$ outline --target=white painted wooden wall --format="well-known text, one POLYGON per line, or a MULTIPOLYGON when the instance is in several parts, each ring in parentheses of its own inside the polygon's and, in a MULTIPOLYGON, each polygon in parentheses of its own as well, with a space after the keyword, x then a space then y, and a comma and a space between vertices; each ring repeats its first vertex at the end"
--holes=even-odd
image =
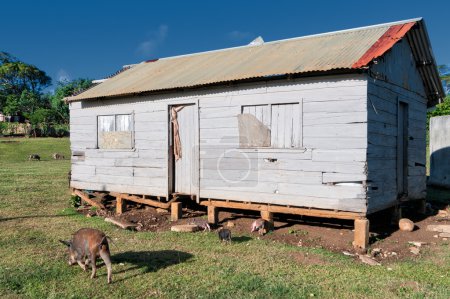
POLYGON ((409 124, 408 137, 408 198, 413 199, 425 198, 426 186, 426 113, 427 107, 424 88, 407 40, 402 40, 380 59, 380 62, 372 67, 372 71, 383 79, 369 79, 368 84, 368 145, 368 178, 370 186, 368 192, 368 212, 374 212, 391 206, 397 202, 397 130, 398 122, 397 117, 398 101, 402 101, 408 104, 408 120, 409 124))
POLYGON ((85 152, 85 158, 72 157, 72 186, 78 188, 166 196, 168 186, 167 169, 168 161, 168 105, 199 102, 200 149, 200 196, 206 198, 226 199, 348 211, 365 212, 367 207, 366 190, 361 183, 367 179, 366 169, 367 141, 367 81, 364 75, 341 75, 276 82, 244 84, 232 87, 217 87, 188 92, 140 97, 71 103, 71 150, 85 152), (264 149, 239 149, 239 134, 237 116, 245 105, 282 104, 302 102, 301 111, 302 118, 300 148, 264 149), (134 113, 135 149, 109 151, 96 149, 96 115, 134 113), (355 184, 341 184, 346 182, 358 182, 355 184))

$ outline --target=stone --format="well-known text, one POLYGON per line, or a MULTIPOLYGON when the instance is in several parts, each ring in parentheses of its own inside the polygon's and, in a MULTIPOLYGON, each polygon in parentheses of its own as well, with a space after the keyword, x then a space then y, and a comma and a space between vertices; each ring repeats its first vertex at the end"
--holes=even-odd
POLYGON ((235 227, 235 223, 230 221, 229 220, 226 224, 227 227, 235 227))
POLYGON ((450 233, 450 225, 428 225, 426 229, 428 231, 433 231, 443 233, 450 233))
POLYGON ((450 233, 448 233, 442 232, 444 233, 439 233, 439 237, 444 238, 450 238, 450 233))
POLYGON ((365 255, 359 255, 359 259, 364 263, 372 266, 377 266, 381 265, 380 263, 370 257, 369 257, 365 255))
POLYGON ((403 218, 399 220, 399 227, 401 231, 413 232, 415 226, 414 222, 406 218, 403 218))
POLYGON ((449 212, 446 210, 439 210, 437 215, 441 217, 447 217, 449 216, 449 212))
POLYGON ((196 225, 190 224, 187 224, 183 225, 175 225, 171 227, 171 231, 176 232, 194 232, 198 230, 200 228, 196 225))
POLYGON ((163 214, 168 213, 168 210, 160 208, 156 208, 156 212, 160 214, 163 214))
POLYGON ((420 246, 425 245, 428 243, 424 242, 414 241, 409 241, 408 244, 418 247, 422 247, 420 246))
POLYGON ((411 247, 410 250, 410 252, 416 255, 418 255, 420 253, 420 249, 416 247, 411 247))

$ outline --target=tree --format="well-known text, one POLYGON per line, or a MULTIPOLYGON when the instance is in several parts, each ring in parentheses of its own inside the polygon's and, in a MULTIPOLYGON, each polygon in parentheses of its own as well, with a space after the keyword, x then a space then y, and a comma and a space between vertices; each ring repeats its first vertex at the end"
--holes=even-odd
POLYGON ((68 104, 64 102, 64 98, 78 93, 82 91, 87 89, 92 86, 92 80, 88 79, 80 79, 82 78, 67 82, 58 82, 57 86, 54 92, 54 94, 49 96, 49 100, 52 108, 55 110, 58 115, 61 122, 67 124, 69 121, 69 109, 68 104))
POLYGON ((7 100, 7 99, 12 100, 11 95, 15 95, 17 99, 21 98, 24 91, 28 91, 35 95, 40 95, 43 89, 51 84, 51 78, 43 71, 37 68, 36 66, 22 62, 13 56, 5 52, 0 52, 0 111, 4 106, 7 100))
POLYGON ((8 115, 18 115, 23 116, 27 118, 35 112, 38 108, 48 106, 45 102, 43 102, 39 94, 28 90, 24 90, 20 95, 12 94, 7 95, 6 99, 6 103, 5 103, 3 108, 4 112, 8 115))

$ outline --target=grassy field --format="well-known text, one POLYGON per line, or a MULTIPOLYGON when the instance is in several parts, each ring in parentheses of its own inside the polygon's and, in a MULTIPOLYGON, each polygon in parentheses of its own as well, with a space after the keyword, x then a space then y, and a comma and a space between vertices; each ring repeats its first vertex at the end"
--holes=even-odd
POLYGON ((7 143, 0 139, 0 298, 30 297, 35 298, 146 298, 150 297, 173 298, 303 298, 307 297, 330 298, 394 298, 398 297, 417 298, 450 298, 450 249, 444 244, 436 251, 424 253, 420 258, 400 261, 381 266, 368 266, 357 262, 352 258, 320 249, 290 246, 243 236, 236 239, 232 245, 226 246, 219 244, 216 234, 210 233, 183 234, 170 232, 162 233, 141 233, 119 230, 97 217, 87 218, 77 214, 69 205, 70 195, 67 188, 67 173, 69 169, 69 160, 57 161, 51 159, 51 153, 60 152, 69 157, 69 139, 17 139, 18 143, 7 143), (116 242, 111 247, 113 258, 113 284, 106 285, 106 269, 101 267, 95 280, 77 266, 68 267, 65 248, 57 239, 68 239, 73 231, 83 227, 91 227, 103 230, 116 242), (38 153, 43 158, 41 162, 26 161, 29 153, 38 153))

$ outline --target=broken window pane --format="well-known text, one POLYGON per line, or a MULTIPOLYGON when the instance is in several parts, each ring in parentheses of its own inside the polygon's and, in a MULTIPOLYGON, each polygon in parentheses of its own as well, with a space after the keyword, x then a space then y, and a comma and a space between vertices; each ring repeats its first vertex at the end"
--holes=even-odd
POLYGON ((300 124, 300 107, 298 102, 291 104, 256 105, 248 106, 242 106, 242 114, 238 115, 239 129, 240 147, 261 147, 284 148, 299 148, 301 143, 300 138, 301 129, 300 124))
POLYGON ((99 116, 98 119, 98 148, 103 149, 131 149, 133 146, 132 142, 131 121, 131 115, 129 114, 127 115, 121 115, 99 116))

